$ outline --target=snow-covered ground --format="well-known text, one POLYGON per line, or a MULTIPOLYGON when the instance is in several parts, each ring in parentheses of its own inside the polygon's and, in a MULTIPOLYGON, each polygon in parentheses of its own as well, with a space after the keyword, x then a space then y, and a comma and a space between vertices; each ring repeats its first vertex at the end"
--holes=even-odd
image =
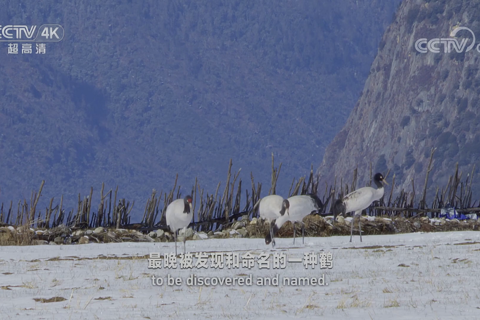
MULTIPOLYGON (((480 231, 438 233, 365 236, 361 244, 357 235, 351 244, 348 237, 306 238, 303 246, 297 237, 297 245, 292 245, 292 239, 279 238, 275 249, 265 245, 263 239, 213 239, 200 241, 187 241, 187 252, 192 252, 191 261, 177 259, 177 269, 166 269, 164 257, 174 251, 174 243, 137 243, 0 247, 0 319, 158 319, 162 318, 201 319, 207 318, 250 319, 324 318, 337 319, 480 319, 480 231), (205 281, 224 281, 223 285, 203 286, 187 284, 194 276, 205 281), (150 269, 148 258, 151 253, 160 255, 161 269, 150 269), (48 299, 60 296, 64 301, 42 303, 40 299, 48 299), (268 282, 278 280, 278 284, 263 285, 256 282, 264 279, 268 282), (255 266, 248 268, 249 257, 254 257, 255 266), (209 267, 201 268, 197 263, 205 262, 205 256, 209 267), (239 258, 237 268, 230 264, 235 257, 239 258), (222 263, 224 268, 213 268, 212 263, 222 263), (300 283, 314 278, 315 284, 300 283), (171 282, 183 282, 178 285, 168 285, 169 277, 171 282), (257 263, 269 262, 269 269, 257 263), (307 269, 302 261, 311 262, 307 269), (190 261, 192 268, 183 268, 190 261), (152 285, 152 276, 159 285, 152 285), (288 262, 297 258, 301 263, 288 262), (326 267, 331 260, 331 268, 326 267)), ((183 253, 183 245, 178 245, 179 251, 183 253)))

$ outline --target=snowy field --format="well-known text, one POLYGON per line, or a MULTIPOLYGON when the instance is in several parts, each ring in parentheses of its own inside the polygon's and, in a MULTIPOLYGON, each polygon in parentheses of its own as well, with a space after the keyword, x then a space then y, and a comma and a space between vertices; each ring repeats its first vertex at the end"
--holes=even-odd
MULTIPOLYGON (((286 319, 290 318, 363 319, 480 319, 480 231, 366 236, 361 244, 357 235, 351 244, 348 237, 306 238, 303 246, 299 240, 294 246, 291 239, 278 238, 276 250, 265 245, 263 239, 218 239, 187 241, 187 251, 193 254, 185 259, 176 258, 177 268, 166 269, 166 257, 174 251, 174 243, 137 243, 0 247, 0 319, 215 319, 286 319), (224 282, 215 286, 200 286, 189 283, 194 274, 197 280, 224 282), (161 268, 149 268, 150 253, 160 254, 161 268), (200 268, 207 261, 207 268, 200 268)), ((183 253, 183 245, 179 245, 179 252, 183 253)))

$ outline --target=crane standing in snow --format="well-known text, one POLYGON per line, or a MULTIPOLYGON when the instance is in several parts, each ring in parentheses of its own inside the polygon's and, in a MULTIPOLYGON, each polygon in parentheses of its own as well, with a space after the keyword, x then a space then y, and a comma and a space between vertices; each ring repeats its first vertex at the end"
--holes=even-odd
MULTIPOLYGON (((259 217, 262 219, 267 220, 271 230, 272 225, 271 222, 276 219, 281 217, 286 214, 288 216, 290 215, 289 210, 290 205, 288 200, 278 195, 270 195, 263 198, 259 201, 259 217)), ((269 231, 271 234, 272 230, 269 231)), ((267 245, 270 243, 266 243, 267 245)))
POLYGON ((271 242, 273 247, 275 246, 275 242, 274 237, 275 235, 285 222, 289 221, 293 222, 294 232, 294 244, 295 242, 295 223, 299 221, 302 225, 302 232, 303 244, 304 242, 304 227, 303 218, 313 212, 317 212, 322 209, 323 205, 320 199, 314 193, 309 195, 301 195, 293 196, 287 199, 289 203, 289 215, 284 214, 280 217, 276 219, 271 222, 270 233, 266 234, 265 241, 267 245, 271 242))
MULTIPOLYGON (((190 223, 193 217, 192 200, 192 196, 188 195, 183 199, 178 199, 169 204, 166 211, 166 223, 174 234, 175 240, 175 255, 177 255, 177 234, 179 229, 186 228, 190 223)), ((184 253, 186 252, 185 247, 186 238, 184 237, 183 241, 184 245, 184 253)))
POLYGON ((359 225, 360 241, 362 242, 361 226, 360 217, 363 210, 369 207, 371 203, 378 200, 382 198, 384 194, 384 184, 388 184, 381 173, 375 173, 373 180, 377 187, 377 189, 370 187, 364 187, 356 190, 348 194, 344 197, 336 201, 333 208, 334 218, 335 221, 338 214, 345 214, 354 211, 354 216, 351 222, 351 233, 350 242, 352 242, 353 228, 353 224, 356 217, 359 217, 359 225))

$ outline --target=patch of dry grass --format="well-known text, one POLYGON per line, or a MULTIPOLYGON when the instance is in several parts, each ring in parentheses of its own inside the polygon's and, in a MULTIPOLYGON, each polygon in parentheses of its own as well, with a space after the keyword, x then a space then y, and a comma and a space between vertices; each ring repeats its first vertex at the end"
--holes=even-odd
POLYGON ((33 299, 37 302, 45 303, 58 302, 68 300, 62 297, 56 296, 58 297, 47 298, 49 299, 43 298, 35 298, 33 299))
POLYGON ((391 299, 386 302, 385 301, 384 308, 389 308, 400 307, 400 305, 398 301, 396 300, 398 299, 391 299))
MULTIPOLYGON (((136 256, 127 256, 123 257, 115 256, 108 256, 100 255, 97 257, 81 257, 71 256, 62 258, 60 257, 55 257, 47 259, 46 261, 70 261, 91 260, 144 260, 150 258, 149 253, 148 255, 136 256)), ((36 259, 28 261, 29 262, 36 262, 41 261, 37 259, 36 259)), ((160 256, 161 259, 164 256, 160 256)))
POLYGON ((0 228, 0 246, 22 246, 31 245, 35 234, 28 226, 29 225, 25 225, 20 227, 13 231, 7 228, 0 228))

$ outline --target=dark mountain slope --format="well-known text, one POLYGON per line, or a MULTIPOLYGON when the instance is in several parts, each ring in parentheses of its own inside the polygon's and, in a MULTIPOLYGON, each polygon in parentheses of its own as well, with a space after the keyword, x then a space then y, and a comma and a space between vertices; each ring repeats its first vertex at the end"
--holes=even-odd
POLYGON ((176 172, 180 174, 180 184, 189 188, 197 175, 201 185, 212 193, 218 182, 224 180, 229 158, 234 159, 234 168, 241 168, 246 180, 251 170, 258 181, 268 183, 270 179, 270 158, 272 151, 283 164, 278 192, 286 192, 292 178, 306 174, 311 164, 318 164, 327 144, 345 121, 367 74, 381 35, 389 23, 398 1, 343 1, 339 4, 328 1, 171 1, 136 2, 50 1, 19 3, 2 1, 0 20, 4 24, 31 24, 60 23, 65 29, 65 39, 59 43, 48 44, 45 56, 7 55, 6 43, 1 45, 0 78, 1 187, 0 200, 5 201, 27 197, 45 179, 44 197, 65 195, 67 203, 74 203, 78 192, 87 193, 92 185, 97 193, 103 180, 109 189, 120 185, 121 196, 143 202, 154 187, 158 190, 171 188, 176 172))

